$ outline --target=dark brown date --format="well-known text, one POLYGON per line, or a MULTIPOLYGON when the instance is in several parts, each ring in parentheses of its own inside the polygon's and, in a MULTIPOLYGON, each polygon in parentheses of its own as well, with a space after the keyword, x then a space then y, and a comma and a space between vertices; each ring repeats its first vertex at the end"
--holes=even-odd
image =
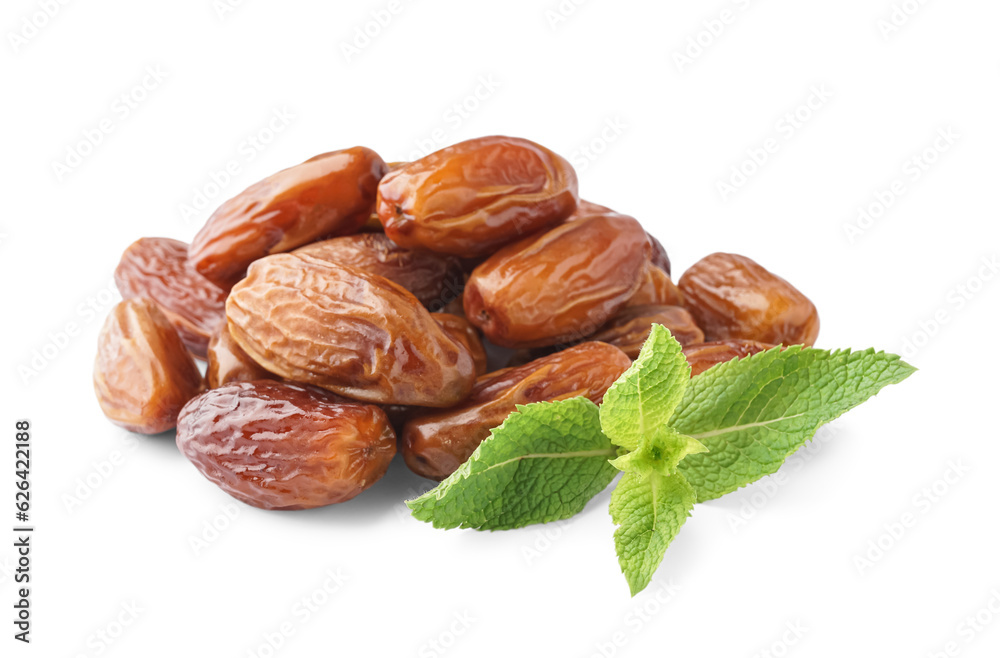
POLYGON ((247 277, 233 288, 226 305, 230 334, 245 352, 265 369, 288 380, 316 385, 350 398, 373 403, 441 407, 454 405, 467 397, 475 381, 475 362, 466 344, 447 333, 411 293, 386 278, 348 266, 298 254, 278 254, 258 260, 250 268, 247 277))
POLYGON ((578 182, 573 168, 564 158, 541 146, 525 139, 496 136, 471 140, 451 146, 389 173, 379 185, 377 211, 386 233, 393 241, 405 247, 423 249, 465 257, 486 256, 504 245, 562 221, 571 215, 578 201, 578 182))
POLYGON ((680 306, 651 306, 629 307, 623 310, 610 322, 597 333, 591 336, 591 340, 609 343, 621 349, 632 359, 637 358, 642 346, 650 334, 653 323, 665 326, 683 347, 704 342, 704 335, 688 311, 680 306))
POLYGON ((619 349, 604 343, 588 342, 531 362, 523 366, 498 371, 479 378, 469 400, 454 408, 418 416, 408 421, 403 431, 402 450, 406 463, 416 474, 441 481, 459 467, 489 434, 491 429, 500 425, 518 404, 559 400, 582 396, 600 404, 606 391, 631 364, 631 360, 619 349))
POLYGON ((545 346, 576 341, 596 331, 618 312, 638 290, 650 257, 651 247, 645 232, 635 219, 615 212, 584 217, 504 248, 475 269, 466 284, 464 302, 466 316, 494 344, 512 348, 545 346))
POLYGON ((125 299, 144 297, 155 302, 178 331, 187 348, 196 356, 205 358, 209 339, 225 321, 225 302, 228 292, 199 274, 188 262, 188 244, 168 238, 142 238, 134 243, 124 252, 114 275, 117 288, 125 299))
POLYGON ((739 358, 743 358, 769 349, 773 346, 754 341, 735 339, 691 345, 683 348, 683 353, 691 368, 692 377, 702 373, 715 365, 739 358))
POLYGON ((347 501, 365 490, 384 475, 396 450, 395 435, 383 411, 372 405, 349 402, 326 392, 283 382, 257 381, 237 383, 211 390, 190 401, 182 410, 178 423, 176 441, 180 450, 206 478, 240 501, 262 509, 287 510, 308 509, 347 501))
POLYGON ((689 309, 708 340, 744 339, 770 344, 799 345, 813 346, 819 331, 819 320, 817 309, 809 299, 785 280, 773 274, 749 258, 735 254, 715 253, 704 258, 686 271, 679 282, 679 286, 685 297, 684 305, 689 309))
POLYGON ((204 389, 202 376, 175 328, 155 303, 142 297, 121 301, 112 311, 100 332, 93 374, 94 389, 102 411, 114 423, 132 431, 147 434, 156 434, 173 428, 182 406, 204 389))
POLYGON ((269 254, 289 251, 318 239, 356 233, 365 224, 374 207, 378 183, 387 171, 385 162, 371 149, 356 147, 319 155, 301 164, 281 171, 255 184, 221 206, 211 217, 192 242, 189 258, 196 270, 220 286, 228 287, 238 281, 252 262, 269 254))
POLYGON ((453 257, 400 247, 382 233, 367 233, 336 238, 315 243, 297 249, 295 253, 310 255, 320 259, 352 266, 370 273, 379 275, 397 283, 411 292, 432 312, 441 310, 450 301, 460 296, 464 285, 464 274, 459 261, 453 257))

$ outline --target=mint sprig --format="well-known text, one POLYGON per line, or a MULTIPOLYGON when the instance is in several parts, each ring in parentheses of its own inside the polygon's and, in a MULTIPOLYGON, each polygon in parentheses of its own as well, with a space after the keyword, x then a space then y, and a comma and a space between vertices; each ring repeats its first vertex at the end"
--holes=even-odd
POLYGON ((688 517, 696 501, 696 493, 682 475, 665 476, 659 473, 644 475, 636 473, 626 473, 616 487, 612 495, 610 509, 613 522, 618 526, 614 534, 615 543, 621 569, 626 578, 633 596, 645 589, 663 559, 666 549, 688 517))
POLYGON ((569 518, 582 510, 588 501, 607 487, 619 472, 609 462, 618 452, 600 428, 598 407, 586 398, 579 397, 557 402, 521 405, 483 442, 463 465, 435 488, 407 504, 417 519, 429 522, 439 528, 473 528, 481 530, 504 530, 569 518))
POLYGON ((803 347, 777 348, 716 366, 694 378, 678 344, 666 328, 656 324, 636 361, 608 391, 600 408, 584 398, 520 406, 486 439, 464 465, 432 491, 408 503, 415 517, 441 528, 508 529, 567 518, 577 513, 621 471, 625 473, 612 495, 610 508, 619 563, 634 596, 648 585, 670 544, 696 504, 724 495, 776 471, 788 456, 813 437, 818 428, 871 397, 887 385, 900 382, 916 371, 897 356, 876 351, 827 351, 803 347))
POLYGON ((786 458, 812 438, 820 427, 867 400, 885 386, 901 382, 916 370, 895 355, 873 351, 828 351, 798 347, 775 348, 746 359, 721 364, 693 379, 670 423, 673 428, 698 440, 708 448, 707 453, 691 455, 678 468, 696 490, 699 503, 720 497, 777 471, 786 458))

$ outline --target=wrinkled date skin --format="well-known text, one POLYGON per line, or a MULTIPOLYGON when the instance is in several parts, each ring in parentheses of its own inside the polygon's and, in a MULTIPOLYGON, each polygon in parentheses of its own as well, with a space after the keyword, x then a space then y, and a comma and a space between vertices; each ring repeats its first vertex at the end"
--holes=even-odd
POLYGON ((407 249, 399 246, 382 233, 368 233, 351 236, 340 237, 311 244, 294 251, 321 259, 352 266, 370 273, 379 275, 397 283, 412 293, 427 307, 434 311, 442 310, 446 304, 460 295, 464 285, 464 274, 458 260, 452 257, 430 252, 407 249))
POLYGON ((465 315, 492 343, 509 348, 534 347, 574 342, 596 331, 615 315, 638 290, 650 258, 651 248, 645 232, 634 218, 616 213, 602 213, 578 219, 509 246, 493 255, 472 272, 464 292, 465 315))
POLYGON ((626 307, 655 305, 666 306, 682 306, 684 302, 684 295, 663 269, 650 263, 644 271, 639 289, 626 303, 626 307))
POLYGON ((223 324, 209 342, 207 354, 207 366, 206 377, 209 389, 213 389, 232 383, 253 381, 267 379, 276 379, 277 377, 255 362, 231 337, 227 325, 223 324))
POLYGON ((579 198, 577 176, 568 161, 538 144, 524 139, 496 136, 466 141, 444 149, 391 172, 379 184, 377 212, 387 235, 402 246, 446 253, 468 258, 488 255, 502 246, 564 220, 574 211, 579 198))
POLYGON ((773 346, 755 341, 732 339, 685 346, 682 351, 690 366, 692 377, 702 373, 715 365, 739 358, 743 358, 772 348, 773 346))
POLYGON ((262 180, 223 204, 211 217, 192 242, 189 258, 196 270, 220 286, 228 287, 238 281, 252 262, 269 254, 286 252, 318 239, 355 233, 364 226, 374 206, 378 183, 387 171, 387 164, 373 151, 362 146, 320 155, 262 180))
POLYGON ((814 345, 820 327, 817 309, 807 297, 785 280, 773 274, 749 258, 735 254, 715 253, 704 258, 686 271, 679 282, 679 286, 685 297, 684 305, 689 309, 709 341, 740 339, 756 341, 768 344, 814 345))
POLYGON ((437 407, 451 406, 467 398, 475 380, 475 364, 467 346, 447 333, 411 293, 385 278, 352 267, 297 254, 279 254, 260 259, 251 266, 247 277, 233 288, 227 302, 228 328, 234 340, 251 358, 271 372, 289 380, 316 385, 347 397, 372 403, 437 407))
POLYGON ((376 406, 349 402, 325 392, 283 382, 257 381, 231 384, 208 392, 194 399, 184 407, 179 417, 176 441, 180 450, 206 478, 240 501, 259 508, 277 510, 296 510, 313 508, 347 501, 361 493, 384 475, 396 450, 396 438, 385 414, 376 406))
POLYGON ((478 332, 475 328, 465 317, 442 312, 431 313, 436 322, 450 335, 455 339, 465 344, 473 358, 477 377, 486 374, 488 365, 487 355, 478 332))
POLYGON ((94 389, 102 411, 113 423, 132 431, 147 434, 156 434, 174 428, 181 407, 204 389, 203 379, 194 361, 173 325, 154 302, 140 297, 121 301, 112 311, 100 332, 93 376, 94 389))
POLYGON ((637 358, 642 346, 649 336, 653 323, 665 326, 682 346, 692 345, 704 342, 704 335, 688 311, 680 306, 660 306, 652 305, 631 307, 622 311, 610 322, 597 333, 591 336, 591 340, 605 342, 620 348, 632 359, 637 358))
POLYGON ((199 274, 188 262, 188 244, 167 238, 142 238, 131 245, 124 253, 114 274, 116 285, 124 299, 143 297, 155 302, 178 331, 187 348, 196 356, 204 359, 210 337, 225 320, 225 302, 228 292, 199 274))
POLYGON ((544 401, 553 401, 583 396, 599 404, 606 391, 622 373, 630 367, 631 361, 620 349, 604 343, 588 342, 531 362, 522 366, 493 372, 479 379, 469 399, 455 408, 416 417, 406 423, 402 439, 402 451, 408 467, 421 476, 437 480, 444 479, 464 463, 482 441, 516 409, 516 405, 544 401))

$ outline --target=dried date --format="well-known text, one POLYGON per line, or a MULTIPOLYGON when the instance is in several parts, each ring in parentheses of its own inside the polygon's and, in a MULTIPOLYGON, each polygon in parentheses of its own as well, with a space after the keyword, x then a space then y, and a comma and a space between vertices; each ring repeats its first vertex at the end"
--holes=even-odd
POLYGON ((651 248, 645 232, 634 218, 615 213, 593 214, 505 247, 475 269, 467 282, 463 298, 466 317, 493 343, 510 348, 533 347, 569 343, 592 334, 615 315, 638 290, 650 258, 651 248))
POLYGON ((578 199, 577 176, 568 161, 542 146, 524 139, 496 136, 471 140, 451 146, 389 173, 379 185, 377 211, 388 237, 404 247, 419 248, 471 258, 487 255, 504 245, 565 220, 575 209, 578 199))
POLYGON ((318 239, 356 233, 364 226, 374 207, 378 183, 387 171, 387 164, 373 151, 362 146, 320 155, 262 180, 226 202, 214 213, 192 242, 189 258, 196 270, 220 286, 230 286, 239 280, 252 262, 266 255, 289 251, 318 239))
POLYGON ((188 262, 188 244, 168 238, 142 238, 134 243, 124 252, 114 275, 116 285, 123 298, 145 297, 155 302, 178 331, 187 348, 196 356, 204 359, 210 337, 225 320, 225 302, 228 292, 199 274, 188 262))
POLYGON ((382 233, 368 233, 351 236, 339 237, 311 244, 297 249, 295 253, 310 255, 320 259, 352 266, 384 277, 399 284, 411 292, 430 310, 438 311, 461 294, 464 284, 464 275, 460 262, 453 257, 425 251, 418 251, 400 247, 382 233))
POLYGON ((147 434, 156 434, 174 428, 179 411, 185 403, 204 389, 202 375, 175 328, 155 303, 143 298, 132 298, 121 302, 113 309, 100 332, 93 374, 94 389, 102 411, 114 423, 132 431, 147 434))
POLYGON ((180 413, 176 441, 179 449, 205 477, 242 502, 264 509, 287 510, 308 509, 347 501, 365 490, 384 475, 396 450, 396 438, 384 412, 376 406, 350 402, 326 392, 283 382, 256 381, 231 384, 205 393, 190 401, 180 413))
MULTIPOLYGON (((669 257, 665 248, 659 240, 647 232, 647 236, 652 249, 651 260, 652 264, 664 270, 668 277, 671 273, 671 265, 669 257)), ((580 199, 576 209, 570 217, 565 221, 570 222, 595 214, 606 214, 616 212, 609 208, 592 202, 580 199)))
POLYGON ((679 286, 685 297, 685 306, 689 309, 709 341, 732 339, 750 340, 768 344, 803 345, 811 346, 816 340, 819 330, 819 317, 815 306, 807 297, 785 280, 773 274, 749 258, 735 254, 715 253, 704 258, 686 271, 679 282, 679 286))
POLYGON ((271 372, 289 380, 312 384, 354 399, 373 403, 445 407, 461 402, 470 392, 475 378, 475 362, 465 343, 448 334, 410 292, 385 278, 348 266, 298 254, 277 254, 253 263, 246 278, 234 287, 226 304, 230 335, 251 358, 271 372))

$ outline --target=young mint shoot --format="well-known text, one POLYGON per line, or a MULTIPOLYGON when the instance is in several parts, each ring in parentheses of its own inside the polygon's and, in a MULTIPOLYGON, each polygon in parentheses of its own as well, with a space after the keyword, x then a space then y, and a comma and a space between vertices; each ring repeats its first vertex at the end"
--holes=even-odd
POLYGON ((633 596, 648 586, 667 549, 696 504, 736 490, 774 472, 823 425, 875 395, 883 387, 903 381, 916 370, 897 356, 876 351, 828 351, 804 347, 775 348, 750 357, 720 364, 692 379, 680 346, 665 327, 655 324, 635 363, 609 389, 600 408, 584 398, 519 406, 479 447, 464 465, 430 492, 407 503, 415 517, 441 528, 510 529, 567 518, 581 512, 588 501, 606 488, 619 472, 624 472, 611 497, 610 512, 616 528, 614 538, 620 566, 633 596))

